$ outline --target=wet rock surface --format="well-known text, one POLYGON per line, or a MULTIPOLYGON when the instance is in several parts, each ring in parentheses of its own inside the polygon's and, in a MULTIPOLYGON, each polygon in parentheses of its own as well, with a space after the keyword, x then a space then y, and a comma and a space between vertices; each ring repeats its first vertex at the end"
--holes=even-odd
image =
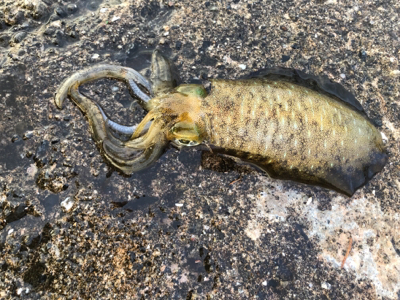
MULTIPOLYGON (((296 1, 105 1, 0 0, 0 299, 49 299, 57 298, 136 299, 398 299, 400 295, 400 114, 399 89, 400 29, 398 21, 400 10, 399 1, 296 1), (65 101, 63 110, 58 110, 53 103, 54 92, 65 77, 87 66, 104 62, 129 66, 148 76, 151 50, 159 47, 175 63, 183 82, 204 82, 209 78, 238 78, 263 68, 279 66, 299 69, 312 74, 324 74, 353 92, 369 116, 385 137, 390 158, 386 168, 350 198, 322 188, 272 179, 247 165, 194 148, 180 151, 171 148, 150 168, 126 178, 108 165, 92 141, 87 120, 71 101, 65 101), (342 263, 350 244, 350 251, 342 269, 342 263)), ((115 121, 127 124, 138 123, 145 114, 121 82, 106 79, 82 86, 83 93, 102 104, 115 121)))

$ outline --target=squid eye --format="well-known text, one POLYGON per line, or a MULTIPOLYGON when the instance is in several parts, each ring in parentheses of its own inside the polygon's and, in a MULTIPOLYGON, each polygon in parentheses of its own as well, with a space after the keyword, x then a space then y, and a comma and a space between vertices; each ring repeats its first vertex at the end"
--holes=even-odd
POLYGON ((192 142, 190 140, 180 139, 179 138, 178 142, 183 145, 188 145, 192 142))
POLYGON ((176 138, 175 143, 181 146, 195 146, 199 145, 199 142, 185 139, 177 139, 176 138))

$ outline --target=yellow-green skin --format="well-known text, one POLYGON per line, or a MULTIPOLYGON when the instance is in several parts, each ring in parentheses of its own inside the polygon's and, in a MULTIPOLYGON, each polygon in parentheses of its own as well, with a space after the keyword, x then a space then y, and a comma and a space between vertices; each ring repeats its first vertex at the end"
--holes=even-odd
POLYGON ((327 95, 315 91, 286 81, 273 81, 266 79, 249 79, 236 81, 226 80, 213 80, 211 92, 201 103, 201 112, 204 117, 204 123, 208 143, 219 148, 219 152, 230 154, 254 163, 264 169, 273 177, 288 179, 320 185, 332 188, 348 195, 352 195, 354 191, 383 167, 387 159, 380 133, 366 117, 345 103, 327 95))
MULTIPOLYGON (((179 147, 194 146, 204 142, 212 147, 213 151, 235 156, 252 163, 267 171, 271 177, 291 180, 324 186, 338 191, 350 196, 385 166, 387 155, 379 132, 359 109, 361 108, 329 94, 295 84, 288 80, 280 79, 276 81, 267 77, 242 80, 212 80, 211 92, 207 95, 206 90, 200 85, 183 84, 174 89, 161 89, 163 85, 157 84, 161 91, 145 105, 148 113, 127 141, 118 140, 110 133, 102 112, 100 106, 80 93, 78 89, 81 82, 101 77, 105 71, 109 72, 113 65, 86 70, 85 76, 75 75, 68 79, 60 88, 56 102, 60 108, 63 99, 67 93, 88 117, 95 142, 99 145, 108 161, 127 175, 147 167, 159 157, 170 141, 179 147)), ((111 77, 129 77, 115 72, 111 77)))

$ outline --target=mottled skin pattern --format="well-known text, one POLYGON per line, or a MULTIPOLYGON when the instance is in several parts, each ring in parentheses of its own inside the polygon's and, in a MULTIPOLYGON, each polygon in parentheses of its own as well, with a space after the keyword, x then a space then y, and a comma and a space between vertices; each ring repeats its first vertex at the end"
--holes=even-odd
POLYGON ((342 87, 324 78, 320 79, 295 70, 292 75, 272 74, 257 78, 238 80, 212 80, 210 94, 200 85, 184 84, 174 88, 174 81, 168 60, 155 50, 152 59, 152 85, 136 71, 117 66, 105 65, 95 66, 73 75, 60 86, 56 98, 56 103, 60 108, 67 93, 88 117, 94 139, 110 162, 124 173, 129 174, 147 167, 159 157, 170 141, 177 147, 194 146, 204 143, 216 152, 235 156, 252 163, 266 171, 273 177, 315 184, 333 189, 350 196, 384 167, 387 157, 380 134, 363 113, 361 106, 354 97, 342 87), (149 112, 138 126, 124 126, 110 120, 100 106, 79 92, 79 84, 103 77, 112 77, 129 83, 131 93, 142 101, 142 106, 149 112), (130 136, 124 140, 117 138, 111 131, 130 136), (318 87, 303 85, 312 79, 318 87), (146 88, 146 92, 141 91, 139 86, 146 88))
POLYGON ((252 162, 264 169, 273 177, 302 181, 330 187, 350 195, 354 193, 355 189, 365 182, 365 177, 370 177, 380 169, 386 161, 381 135, 366 117, 348 105, 328 96, 307 88, 283 81, 274 81, 266 79, 250 79, 237 81, 223 80, 212 80, 212 92, 203 101, 202 110, 206 116, 207 140, 211 144, 221 148, 220 152, 230 153, 252 162))

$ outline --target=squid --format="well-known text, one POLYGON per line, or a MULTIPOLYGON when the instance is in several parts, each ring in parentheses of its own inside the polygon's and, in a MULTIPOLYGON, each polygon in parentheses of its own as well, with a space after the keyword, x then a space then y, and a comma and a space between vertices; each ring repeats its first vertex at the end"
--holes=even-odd
POLYGON ((182 84, 177 86, 169 61, 156 49, 151 59, 151 76, 149 80, 133 69, 114 65, 97 65, 78 72, 64 80, 56 92, 55 103, 61 109, 65 98, 69 97, 86 115, 90 125, 93 139, 109 162, 118 169, 128 175, 148 167, 159 158, 170 143, 177 147, 189 147, 205 144, 217 153, 236 157, 256 166, 273 178, 289 180, 325 187, 350 196, 385 167, 388 157, 380 133, 367 117, 361 105, 352 94, 339 84, 330 81, 327 77, 310 75, 297 70, 278 68, 260 71, 247 78, 236 80, 212 79, 209 90, 199 84, 182 84), (148 113, 137 126, 125 126, 111 120, 100 105, 80 93, 79 88, 83 83, 106 77, 125 81, 132 96, 138 99, 141 105, 148 113), (129 137, 121 140, 114 132, 129 137))

